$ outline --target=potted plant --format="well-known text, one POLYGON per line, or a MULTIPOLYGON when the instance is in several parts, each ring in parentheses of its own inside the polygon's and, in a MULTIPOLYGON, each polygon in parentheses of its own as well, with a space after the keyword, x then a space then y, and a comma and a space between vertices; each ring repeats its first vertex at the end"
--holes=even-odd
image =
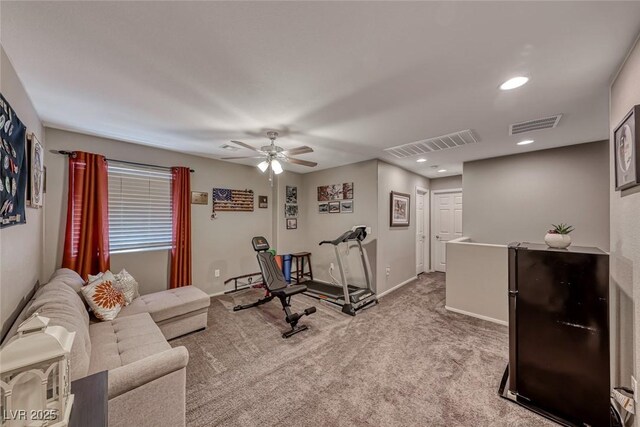
POLYGON ((574 231, 574 227, 566 224, 561 223, 557 225, 552 224, 553 228, 548 231, 545 237, 545 241, 548 246, 552 248, 564 249, 571 245, 571 238, 569 234, 574 231))

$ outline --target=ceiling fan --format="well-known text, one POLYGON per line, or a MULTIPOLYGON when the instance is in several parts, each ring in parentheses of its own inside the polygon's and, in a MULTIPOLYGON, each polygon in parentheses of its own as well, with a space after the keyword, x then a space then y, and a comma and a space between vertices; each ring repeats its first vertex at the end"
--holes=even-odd
POLYGON ((223 160, 248 159, 252 158, 264 160, 257 165, 262 173, 269 169, 269 180, 273 182, 273 174, 278 175, 284 171, 280 162, 284 162, 311 167, 316 167, 318 163, 290 157, 290 156, 314 152, 313 149, 307 146, 303 146, 286 150, 279 146, 275 145, 275 141, 279 134, 275 131, 269 131, 266 135, 270 140, 270 145, 263 146, 258 149, 251 146, 243 142, 232 140, 232 143, 259 153, 259 155, 253 156, 248 156, 226 157, 220 159, 223 160))

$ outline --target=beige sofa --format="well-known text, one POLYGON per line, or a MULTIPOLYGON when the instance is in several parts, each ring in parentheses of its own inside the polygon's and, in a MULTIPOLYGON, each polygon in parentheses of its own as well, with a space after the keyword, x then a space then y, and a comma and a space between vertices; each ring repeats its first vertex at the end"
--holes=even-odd
POLYGON ((163 425, 180 426, 185 424, 185 391, 186 371, 189 355, 185 347, 172 348, 166 340, 206 327, 207 311, 211 300, 204 292, 193 286, 174 289, 141 296, 121 311, 117 318, 112 321, 101 322, 91 319, 79 292, 84 283, 80 276, 72 270, 62 269, 54 273, 47 284, 41 286, 22 312, 8 336, 14 335, 19 323, 35 311, 50 319, 50 325, 59 325, 76 332, 71 354, 70 375, 73 380, 108 369, 109 427, 126 426, 154 426, 163 425))

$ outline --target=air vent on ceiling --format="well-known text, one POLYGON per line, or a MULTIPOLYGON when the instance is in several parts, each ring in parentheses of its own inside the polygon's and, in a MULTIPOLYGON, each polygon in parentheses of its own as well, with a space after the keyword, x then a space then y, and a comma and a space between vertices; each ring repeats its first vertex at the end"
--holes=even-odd
POLYGON ((452 148, 478 142, 478 141, 471 130, 464 130, 458 132, 401 145, 385 149, 385 151, 397 158, 404 158, 452 148))
POLYGON ((563 114, 559 114, 554 116, 533 120, 512 124, 509 127, 509 135, 515 135, 524 133, 532 131, 555 128, 558 124, 563 114))

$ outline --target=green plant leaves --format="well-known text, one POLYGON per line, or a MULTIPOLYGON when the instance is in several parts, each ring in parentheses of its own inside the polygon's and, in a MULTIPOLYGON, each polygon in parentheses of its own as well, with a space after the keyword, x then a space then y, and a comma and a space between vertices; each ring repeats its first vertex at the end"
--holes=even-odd
POLYGON ((558 234, 568 234, 572 232, 575 228, 573 226, 563 223, 561 223, 557 225, 556 224, 552 224, 553 230, 558 234))

